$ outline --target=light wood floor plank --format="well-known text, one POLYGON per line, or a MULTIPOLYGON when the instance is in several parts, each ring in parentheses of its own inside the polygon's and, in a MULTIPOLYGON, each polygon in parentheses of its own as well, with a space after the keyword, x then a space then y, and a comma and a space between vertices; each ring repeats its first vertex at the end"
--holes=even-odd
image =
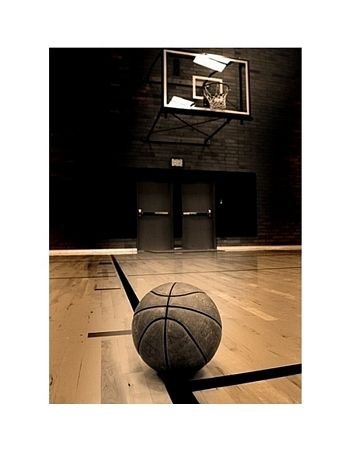
MULTIPOLYGON (((202 369, 195 374, 194 378, 207 378, 301 362, 301 269, 300 252, 293 251, 283 252, 264 251, 242 252, 222 252, 181 253, 143 253, 117 256, 118 261, 139 299, 156 286, 164 283, 176 281, 189 283, 207 292, 219 309, 223 325, 223 334, 220 346, 213 359, 202 369)), ((50 256, 50 403, 171 403, 164 385, 156 373, 141 360, 134 347, 130 331, 133 312, 120 281, 108 256, 50 256), (114 332, 123 331, 120 335, 96 337, 99 332, 114 332), (89 333, 98 333, 93 337, 88 337, 89 333)), ((215 403, 297 403, 301 401, 301 377, 299 376, 195 393, 200 402, 215 403)))
POLYGON ((204 390, 199 392, 195 392, 195 396, 200 403, 233 403, 256 404, 276 404, 301 403, 301 377, 298 375, 278 379, 262 381, 229 387, 204 390))

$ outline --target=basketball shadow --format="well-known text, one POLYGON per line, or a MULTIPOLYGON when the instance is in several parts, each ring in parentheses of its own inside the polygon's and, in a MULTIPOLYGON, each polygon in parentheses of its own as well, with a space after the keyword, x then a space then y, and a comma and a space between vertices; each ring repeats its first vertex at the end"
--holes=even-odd
POLYGON ((192 369, 190 370, 177 370, 157 372, 159 377, 163 382, 173 403, 176 404, 198 404, 198 402, 192 391, 191 387, 190 382, 193 376, 197 371, 197 369, 192 369))

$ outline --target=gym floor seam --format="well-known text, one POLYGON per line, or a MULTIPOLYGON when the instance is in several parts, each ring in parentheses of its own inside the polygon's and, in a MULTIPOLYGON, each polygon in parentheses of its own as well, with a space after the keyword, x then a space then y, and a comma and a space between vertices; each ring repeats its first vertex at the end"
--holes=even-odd
POLYGON ((214 270, 200 271, 172 272, 162 272, 154 273, 132 274, 128 274, 129 277, 142 276, 146 276, 167 275, 171 275, 192 274, 215 273, 230 273, 234 272, 251 271, 275 270, 294 269, 301 269, 301 267, 299 266, 292 266, 290 267, 274 267, 266 268, 246 269, 224 270, 214 270))

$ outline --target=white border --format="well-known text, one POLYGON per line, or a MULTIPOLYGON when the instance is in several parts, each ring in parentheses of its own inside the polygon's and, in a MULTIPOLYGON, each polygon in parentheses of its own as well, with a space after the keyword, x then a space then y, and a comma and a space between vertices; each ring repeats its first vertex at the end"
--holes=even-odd
MULTIPOLYGON (((199 80, 223 83, 223 79, 217 78, 212 78, 201 76, 196 75, 192 75, 192 91, 193 91, 192 95, 193 99, 197 99, 201 100, 205 99, 203 95, 201 96, 196 95, 197 87, 196 81, 199 80)), ((222 93, 223 92, 223 88, 221 84, 220 89, 220 93, 222 93)))
POLYGON ((92 249, 62 250, 49 250, 49 256, 68 256, 89 255, 115 255, 134 254, 138 253, 136 248, 128 248, 126 249, 92 249))
POLYGON ((302 250, 302 246, 300 245, 287 245, 281 246, 277 245, 267 246, 263 245, 261 246, 217 246, 217 250, 232 251, 230 252, 239 251, 247 251, 266 250, 302 250))

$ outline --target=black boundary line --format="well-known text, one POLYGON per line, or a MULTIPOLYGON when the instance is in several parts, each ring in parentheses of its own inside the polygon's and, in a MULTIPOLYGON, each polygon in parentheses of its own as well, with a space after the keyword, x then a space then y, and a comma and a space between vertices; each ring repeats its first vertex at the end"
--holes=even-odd
POLYGON ((147 276, 169 275, 194 274, 211 273, 231 273, 233 272, 252 271, 277 270, 292 269, 301 269, 301 266, 293 266, 291 267, 287 267, 265 268, 246 269, 224 270, 213 270, 189 272, 190 271, 183 272, 166 272, 154 273, 132 274, 127 275, 130 277, 140 276, 138 277, 147 276))
MULTIPOLYGON (((158 374, 160 378, 163 382, 166 388, 168 393, 171 400, 175 404, 198 404, 197 400, 189 386, 188 380, 183 378, 179 376, 173 376, 158 374)), ((118 274, 122 283, 123 287, 128 298, 132 308, 134 311, 139 303, 139 301, 133 289, 115 257, 111 255, 112 260, 118 274)))
MULTIPOLYGON (((213 317, 205 312, 199 311, 193 308, 177 305, 169 305, 168 308, 173 309, 173 308, 186 310, 191 311, 196 313, 201 314, 211 319, 215 322, 222 328, 222 326, 218 321, 218 320, 213 317)), ((155 305, 153 306, 145 307, 145 308, 137 310, 134 314, 135 315, 147 310, 157 308, 163 308, 167 306, 165 305, 155 305)))
POLYGON ((302 370, 302 364, 296 364, 292 365, 289 365, 271 368, 248 372, 201 379, 194 379, 189 381, 190 389, 193 391, 199 391, 209 389, 231 386, 260 381, 264 381, 277 378, 301 374, 302 370))
POLYGON ((288 376, 296 375, 301 373, 302 364, 294 364, 296 365, 284 366, 243 373, 197 380, 176 379, 167 379, 165 374, 162 378, 167 387, 168 391, 170 391, 174 388, 174 384, 176 384, 176 388, 174 392, 179 396, 172 397, 173 403, 199 403, 193 392, 208 389, 232 386, 240 384, 262 381, 267 381, 271 379, 288 376))
POLYGON ((92 332, 88 333, 88 338, 104 337, 111 336, 132 335, 132 331, 130 330, 120 330, 118 331, 114 331, 96 332, 92 332))
POLYGON ((118 274, 124 289, 133 311, 135 311, 135 310, 139 303, 139 300, 137 296, 127 278, 114 255, 111 255, 112 260, 115 268, 118 274))
POLYGON ((159 376, 163 382, 166 388, 171 399, 173 404, 197 404, 199 403, 192 391, 190 387, 188 379, 180 376, 170 376, 165 373, 161 374, 159 372, 159 376))

